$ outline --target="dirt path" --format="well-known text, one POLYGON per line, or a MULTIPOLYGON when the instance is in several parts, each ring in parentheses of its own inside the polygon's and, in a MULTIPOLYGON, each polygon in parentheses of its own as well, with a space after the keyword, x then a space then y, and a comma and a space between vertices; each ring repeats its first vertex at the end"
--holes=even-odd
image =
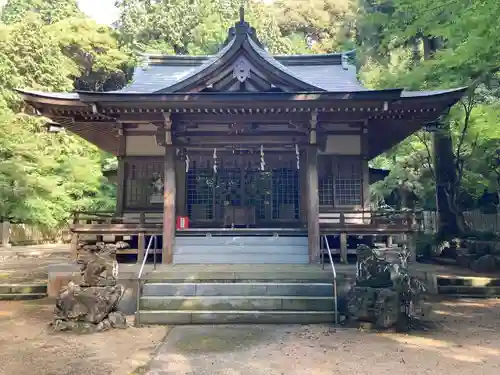
POLYGON ((167 327, 154 327, 138 329, 131 327, 125 330, 116 330, 89 335, 66 334, 62 333, 54 334, 49 331, 47 324, 52 319, 53 301, 43 300, 25 302, 0 302, 0 375, 126 375, 131 373, 137 368, 147 363, 157 344, 165 337, 167 327))
POLYGON ((358 375, 407 374, 437 374, 444 375, 475 374, 488 375, 498 374, 500 369, 500 338, 498 334, 500 327, 500 300, 474 301, 436 302, 434 318, 439 327, 437 331, 407 335, 390 333, 378 334, 349 329, 336 329, 326 326, 187 326, 174 328, 150 365, 147 375, 203 375, 208 374, 233 375, 309 375, 354 374, 358 375))

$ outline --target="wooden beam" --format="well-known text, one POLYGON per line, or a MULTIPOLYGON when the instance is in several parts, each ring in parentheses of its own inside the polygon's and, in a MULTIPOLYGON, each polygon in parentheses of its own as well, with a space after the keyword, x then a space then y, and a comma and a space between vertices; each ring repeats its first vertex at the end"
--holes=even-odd
POLYGON ((286 144, 305 143, 308 137, 304 136, 291 137, 284 135, 285 133, 278 138, 270 138, 264 135, 254 136, 248 136, 244 135, 211 137, 191 135, 185 137, 185 143, 190 144, 207 145, 205 144, 218 145, 230 145, 232 144, 237 145, 242 144, 267 145, 286 144))
POLYGON ((176 194, 176 148, 173 144, 172 140, 171 123, 169 116, 165 116, 165 144, 164 167, 164 195, 163 236, 162 263, 167 264, 173 264, 173 250, 175 243, 175 236, 176 194))

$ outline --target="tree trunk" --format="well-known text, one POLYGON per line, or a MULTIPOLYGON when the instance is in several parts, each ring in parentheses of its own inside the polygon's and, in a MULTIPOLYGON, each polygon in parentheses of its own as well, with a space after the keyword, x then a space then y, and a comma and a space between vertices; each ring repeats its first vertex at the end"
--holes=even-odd
MULTIPOLYGON (((436 183, 436 202, 438 214, 438 231, 437 238, 443 240, 458 236, 464 232, 465 226, 465 221, 462 213, 457 207, 457 200, 459 183, 457 174, 456 163, 456 156, 454 154, 453 144, 449 122, 442 122, 440 128, 433 133, 434 168, 436 183)), ((440 44, 439 39, 431 36, 423 36, 423 44, 424 60, 432 59, 440 44)))
POLYGON ((453 146, 449 124, 447 124, 433 134, 434 162, 434 168, 436 179, 436 199, 438 215, 438 238, 443 239, 447 239, 462 234, 464 230, 464 224, 463 215, 457 207, 456 202, 458 194, 457 172, 455 166, 455 156, 453 150, 453 146))

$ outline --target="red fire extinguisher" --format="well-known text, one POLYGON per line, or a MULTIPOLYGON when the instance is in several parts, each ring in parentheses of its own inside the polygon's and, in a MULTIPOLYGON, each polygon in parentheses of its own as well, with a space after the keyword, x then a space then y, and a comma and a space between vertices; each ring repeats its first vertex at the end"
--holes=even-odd
POLYGON ((189 217, 185 216, 177 216, 176 223, 176 229, 179 230, 188 229, 189 227, 189 217))

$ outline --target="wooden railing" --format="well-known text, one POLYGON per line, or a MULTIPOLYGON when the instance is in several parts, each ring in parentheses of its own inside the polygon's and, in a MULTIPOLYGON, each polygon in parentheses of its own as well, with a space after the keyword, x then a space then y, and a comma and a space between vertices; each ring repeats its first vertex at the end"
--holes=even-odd
POLYGON ((413 232, 417 230, 418 226, 418 214, 415 212, 399 211, 401 212, 391 211, 357 210, 320 210, 319 217, 320 231, 327 232, 340 233, 344 231, 356 231, 358 235, 365 234, 389 233, 393 234, 413 232))
POLYGON ((334 250, 340 252, 341 263, 347 263, 347 257, 349 252, 348 245, 348 236, 384 236, 388 247, 392 247, 392 242, 393 236, 400 236, 400 243, 406 244, 414 258, 416 253, 414 247, 413 234, 419 230, 419 221, 422 217, 418 212, 400 211, 370 211, 356 210, 348 211, 320 210, 319 218, 320 230, 320 235, 338 237, 340 247, 334 250))

